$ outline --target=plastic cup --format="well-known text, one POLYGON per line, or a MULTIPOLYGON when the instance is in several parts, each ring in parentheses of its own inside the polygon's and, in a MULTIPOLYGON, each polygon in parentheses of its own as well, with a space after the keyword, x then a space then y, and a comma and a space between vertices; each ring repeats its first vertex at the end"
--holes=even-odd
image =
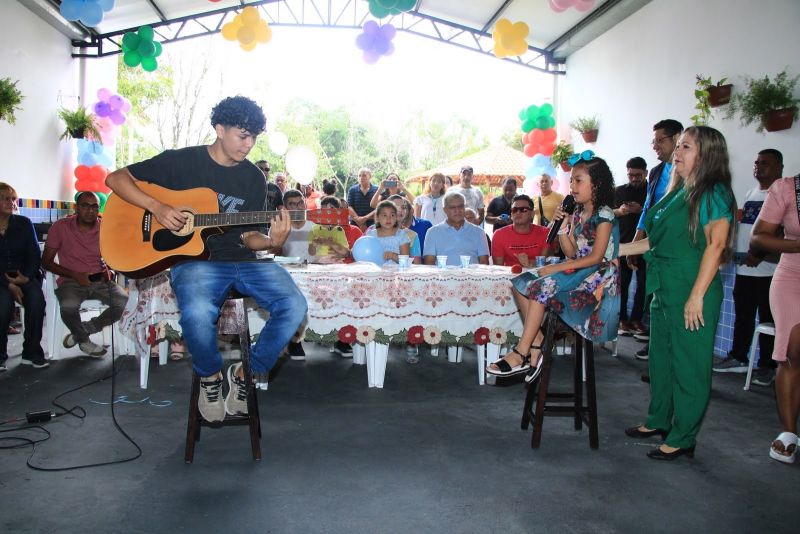
POLYGON ((545 265, 545 256, 536 256, 535 261, 535 265, 537 268, 546 266, 545 265))
POLYGON ((471 256, 467 255, 461 255, 460 258, 460 262, 461 268, 465 269, 469 267, 471 259, 471 256))
POLYGON ((410 266, 410 259, 409 255, 399 255, 398 258, 398 264, 400 269, 408 269, 410 266))
POLYGON ((448 257, 447 255, 439 255, 437 256, 436 257, 436 264, 439 269, 445 269, 447 265, 447 261, 448 257))

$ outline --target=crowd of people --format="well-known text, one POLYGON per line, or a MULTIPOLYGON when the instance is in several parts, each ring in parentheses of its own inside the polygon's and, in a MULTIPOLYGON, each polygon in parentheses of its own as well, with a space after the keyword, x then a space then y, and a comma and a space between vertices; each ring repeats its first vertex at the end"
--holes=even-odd
MULTIPOLYGON (((173 150, 109 174, 107 184, 124 200, 149 211, 168 229, 179 230, 186 215, 137 187, 139 178, 176 190, 207 186, 219 194, 220 204, 243 211, 279 211, 271 226, 234 227, 207 241, 209 260, 178 263, 169 275, 182 315, 179 323, 201 384, 200 414, 212 422, 248 409, 242 398, 245 380, 240 364, 223 371, 214 328, 223 301, 232 288, 253 297, 272 315, 253 348, 252 370, 267 372, 285 348, 293 360, 306 357, 301 343, 296 336, 308 306, 286 271, 276 263, 252 261, 268 252, 316 263, 349 263, 356 242, 363 234, 378 239, 385 264, 397 264, 404 256, 414 263, 431 265, 444 255, 448 265, 460 265, 467 256, 472 264, 519 265, 525 270, 511 281, 523 324, 523 334, 506 355, 487 366, 487 373, 502 376, 524 374, 527 382, 535 380, 541 369, 542 323, 546 313, 555 313, 579 335, 599 343, 630 334, 647 343, 636 357, 647 360, 651 397, 644 422, 624 430, 634 438, 662 437, 664 441, 647 455, 662 461, 692 455, 710 397, 712 372, 744 372, 756 320, 775 323, 775 335, 760 338, 761 359, 754 385, 775 385, 782 433, 771 443, 770 457, 783 462, 794 462, 800 406, 800 315, 793 303, 799 292, 800 206, 800 177, 782 178, 782 155, 774 148, 758 152, 753 173, 758 185, 748 192, 737 210, 725 138, 715 129, 703 126, 684 127, 671 118, 654 124, 652 145, 660 163, 649 172, 644 157, 632 157, 626 163, 627 183, 616 187, 608 162, 589 151, 572 157, 569 190, 577 209, 568 213, 550 175, 538 177, 539 195, 519 194, 515 177, 504 178, 500 193, 486 205, 482 189, 473 183, 474 168, 464 165, 455 184, 442 174, 433 174, 417 197, 393 171, 374 184, 372 170, 360 168, 356 185, 340 192, 335 181, 324 180, 321 191, 305 184, 292 188, 284 172, 271 177, 268 161, 249 162, 245 159, 266 123, 260 108, 246 97, 224 99, 211 112, 216 139, 212 145, 173 150), (736 263, 734 340, 728 358, 715 360, 713 354, 723 292, 719 269, 731 259, 736 263), (322 225, 285 214, 321 208, 348 209, 350 225, 322 225), (548 244, 548 225, 560 225, 556 240, 548 244), (542 263, 542 256, 560 256, 563 261, 542 263), (229 393, 223 398, 223 382, 227 374, 229 393)), ((7 336, 15 302, 24 307, 22 363, 39 369, 48 365, 40 346, 44 316, 42 268, 55 274, 62 320, 69 331, 62 344, 101 358, 107 350, 89 337, 120 318, 127 298, 99 255, 98 196, 87 191, 76 198, 76 214, 54 223, 41 256, 31 220, 14 213, 17 197, 14 187, 0 182, 0 253, 6 270, 0 289, 0 370, 5 370, 7 336), (101 299, 109 308, 91 321, 81 321, 79 306, 85 299, 101 299)), ((352 347, 337 341, 334 351, 352 358, 352 347)), ((407 363, 419 362, 417 346, 407 346, 407 363)))

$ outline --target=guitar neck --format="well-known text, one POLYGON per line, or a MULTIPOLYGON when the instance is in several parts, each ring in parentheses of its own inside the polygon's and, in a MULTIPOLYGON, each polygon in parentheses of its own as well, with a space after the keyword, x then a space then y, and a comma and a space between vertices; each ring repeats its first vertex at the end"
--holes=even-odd
MULTIPOLYGON (((254 212, 224 213, 216 213, 194 214, 194 228, 237 226, 252 226, 268 224, 280 213, 276 211, 256 211, 254 212)), ((284 210, 289 214, 291 222, 304 222, 306 219, 306 212, 302 210, 284 210)))

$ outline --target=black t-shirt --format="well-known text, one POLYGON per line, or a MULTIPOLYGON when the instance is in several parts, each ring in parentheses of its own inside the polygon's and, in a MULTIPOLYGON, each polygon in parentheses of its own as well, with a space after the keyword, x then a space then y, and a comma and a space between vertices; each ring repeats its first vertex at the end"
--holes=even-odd
MULTIPOLYGON (((149 182, 177 191, 195 188, 208 187, 217 193, 220 213, 236 213, 272 209, 282 204, 280 192, 275 184, 270 184, 274 189, 268 187, 263 174, 254 164, 246 160, 234 166, 223 166, 214 161, 209 154, 207 146, 197 146, 174 150, 168 150, 148 160, 130 165, 127 170, 138 180, 149 182), (267 193, 268 189, 272 198, 268 198, 267 193)), ((206 243, 211 260, 232 261, 244 261, 256 259, 255 253, 241 243, 240 236, 242 232, 253 230, 265 232, 266 228, 254 226, 233 226, 224 228, 222 234, 209 236, 206 243)))
MULTIPOLYGON (((496 217, 505 214, 510 216, 511 212, 511 203, 506 200, 505 196, 502 195, 491 200, 486 211, 487 215, 496 217)), ((499 221, 493 225, 493 232, 512 223, 509 218, 508 222, 499 221)))
MULTIPOLYGON (((628 184, 624 184, 615 189, 615 202, 614 209, 619 208, 624 202, 635 202, 643 206, 644 204, 647 192, 647 187, 645 183, 637 189, 628 184)), ((625 215, 617 218, 619 224, 620 240, 621 243, 629 242, 634 238, 640 215, 639 213, 625 215)))

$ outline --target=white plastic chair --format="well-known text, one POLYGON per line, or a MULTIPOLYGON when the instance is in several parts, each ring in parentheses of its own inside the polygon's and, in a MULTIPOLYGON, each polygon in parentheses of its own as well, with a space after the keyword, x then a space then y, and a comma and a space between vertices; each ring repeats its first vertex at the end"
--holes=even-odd
POLYGON ((752 375, 755 357, 756 349, 757 348, 760 334, 775 336, 775 327, 773 323, 759 323, 755 329, 749 353, 748 371, 745 384, 743 389, 747 392, 750 388, 752 375))
MULTIPOLYGON (((44 291, 46 302, 48 359, 58 359, 59 350, 63 349, 62 340, 66 328, 60 316, 60 305, 55 294, 55 277, 52 272, 47 272, 44 282, 44 291)), ((127 354, 130 349, 130 344, 128 339, 124 337, 118 329, 117 322, 113 326, 115 330, 113 335, 118 354, 127 354)), ((100 313, 108 306, 97 300, 86 300, 81 305, 81 314, 93 312, 100 313)), ((102 333, 102 343, 106 345, 106 329, 102 333)))

